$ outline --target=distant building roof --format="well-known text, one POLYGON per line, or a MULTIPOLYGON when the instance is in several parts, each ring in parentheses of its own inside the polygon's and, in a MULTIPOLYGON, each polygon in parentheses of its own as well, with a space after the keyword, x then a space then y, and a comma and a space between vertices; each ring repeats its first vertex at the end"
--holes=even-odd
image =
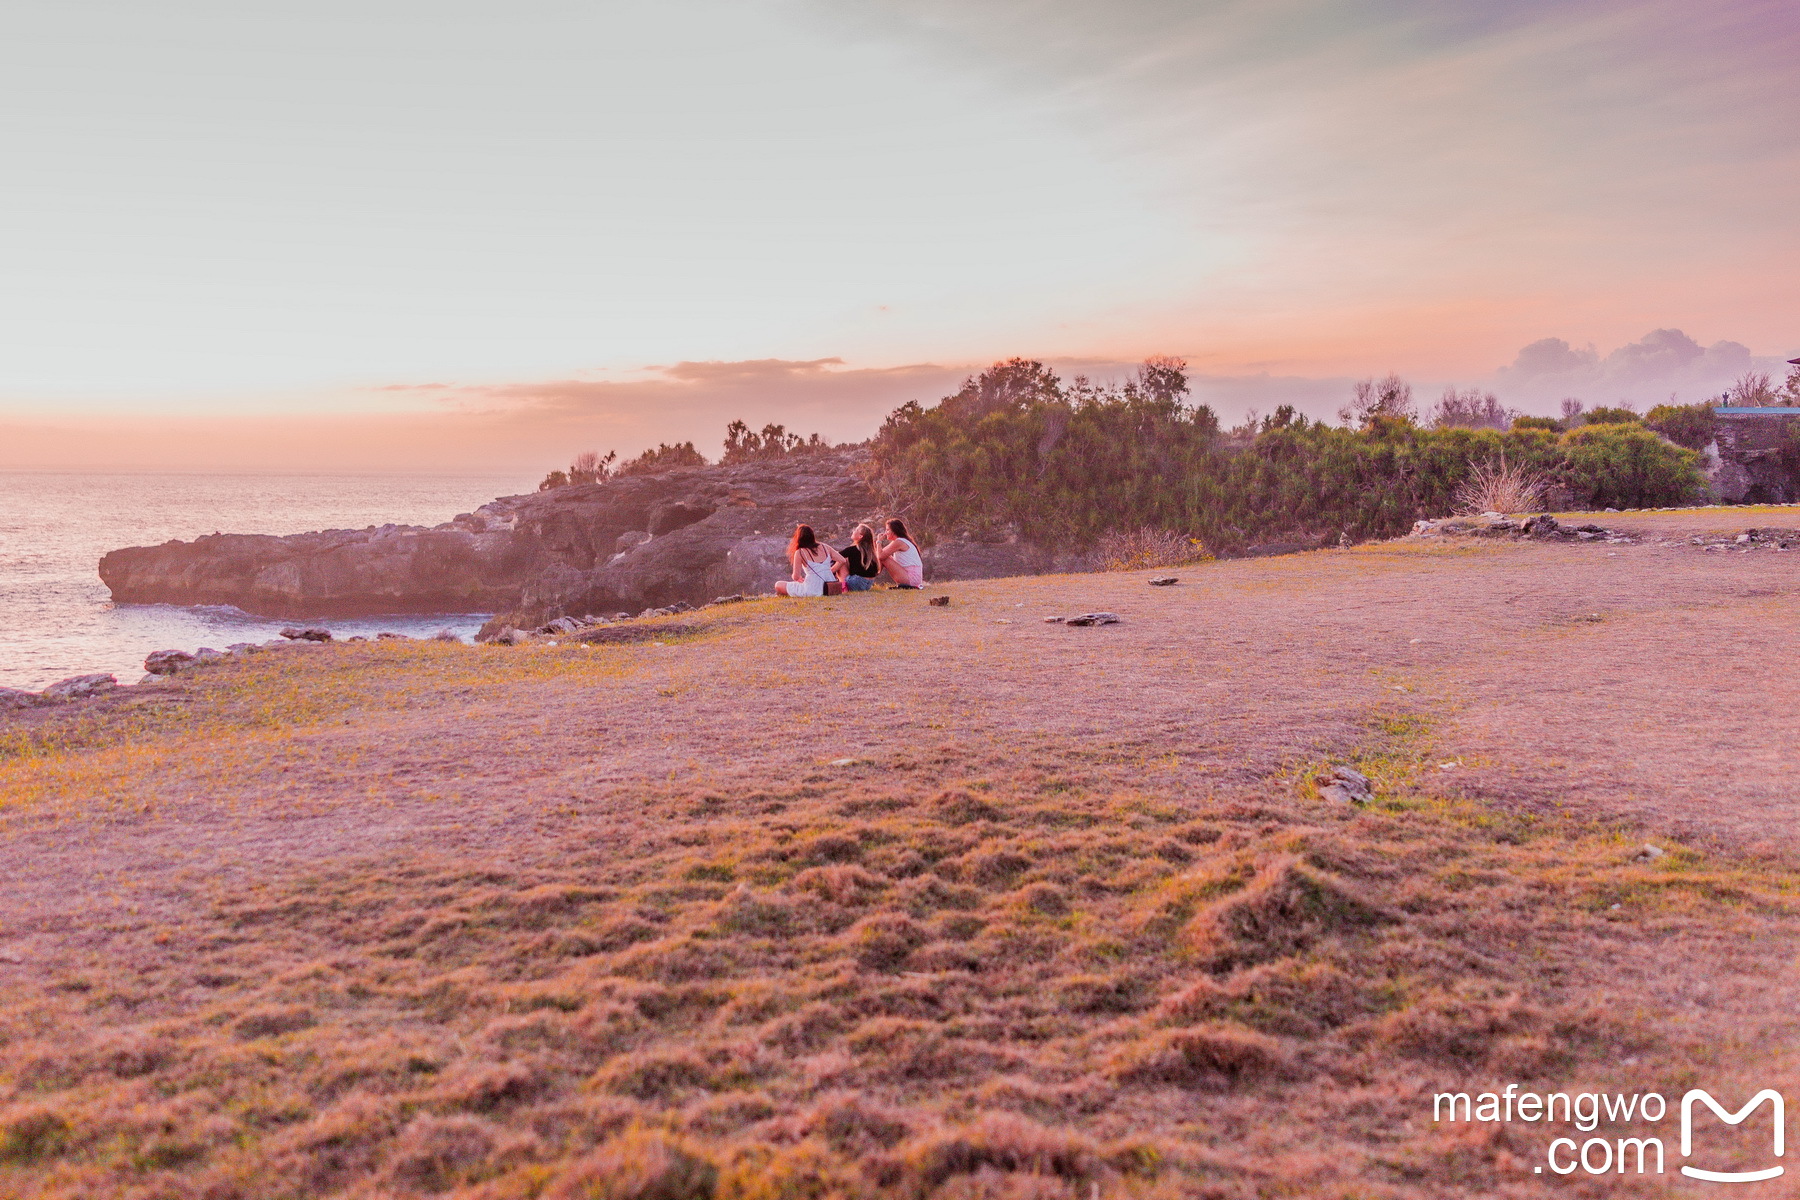
POLYGON ((1713 411, 1718 415, 1800 415, 1800 406, 1716 406, 1713 411))

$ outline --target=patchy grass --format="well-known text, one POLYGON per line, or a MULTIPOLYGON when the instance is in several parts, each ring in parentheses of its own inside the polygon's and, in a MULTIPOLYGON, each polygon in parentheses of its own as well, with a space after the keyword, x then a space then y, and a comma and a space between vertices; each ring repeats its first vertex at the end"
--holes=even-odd
MULTIPOLYGON (((1786 1014, 1731 983, 1785 972, 1798 901, 1790 852, 1697 827, 1680 837, 1577 792, 1499 773, 1529 751, 1488 735, 1481 670, 1501 645, 1563 646, 1567 633, 1505 607, 1557 548, 1344 553, 1212 566, 1201 585, 1144 600, 1139 579, 1071 577, 959 588, 948 611, 899 595, 759 606, 672 643, 506 649, 381 644, 268 656, 86 709, 47 710, 9 727, 0 772, 9 884, 0 937, 22 961, 0 965, 0 1195, 25 1197, 409 1197, 526 1198, 1508 1196, 1548 1194, 1529 1166, 1542 1147, 1509 1131, 1433 1127, 1429 1094, 1515 1080, 1550 1089, 1675 1090, 1679 1080, 1784 1070, 1786 1014), (1471 570, 1497 595, 1492 641, 1469 634, 1467 604, 1432 625, 1409 600, 1424 579, 1447 598, 1471 570), (1354 763, 1376 783, 1366 809, 1328 806, 1310 781, 1330 763, 1354 763), (1319 615, 1362 603, 1402 613, 1378 639, 1358 644, 1319 615), (1120 629, 1067 630, 1034 619, 1097 598, 1129 618, 1120 629), (1282 609, 1297 583, 1362 590, 1282 609), (1470 665, 1404 647, 1469 643, 1470 665), (819 671, 863 656, 870 676, 819 671), (1251 630, 1227 601, 1261 608, 1251 630)), ((1662 735, 1614 692, 1607 738, 1621 763, 1662 735)), ((1654 578, 1612 607, 1711 600, 1654 578)), ((1582 636, 1634 638, 1637 616, 1582 636)))

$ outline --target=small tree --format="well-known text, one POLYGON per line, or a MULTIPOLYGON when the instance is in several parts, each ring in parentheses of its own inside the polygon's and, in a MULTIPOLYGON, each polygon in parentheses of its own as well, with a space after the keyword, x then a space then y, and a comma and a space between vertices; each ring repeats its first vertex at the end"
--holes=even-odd
POLYGON ((1152 401, 1172 406, 1180 405, 1189 392, 1186 361, 1178 357, 1157 355, 1147 358, 1138 369, 1132 385, 1139 394, 1152 401))
MULTIPOLYGON (((992 413, 1022 410, 1034 403, 1064 399, 1058 375, 1037 361, 1014 358, 996 364, 978 375, 966 379, 959 391, 940 402, 946 416, 972 422, 992 413)), ((1185 392, 1185 376, 1181 376, 1181 390, 1185 392)))
POLYGON ((1453 427, 1507 429, 1517 414, 1503 407, 1494 393, 1472 388, 1460 392, 1452 387, 1445 390, 1432 412, 1430 423, 1434 428, 1448 428, 1453 427))
POLYGON ((577 455, 566 472, 561 470, 553 470, 540 482, 539 490, 549 490, 560 487, 601 482, 613 474, 613 465, 617 457, 616 452, 610 452, 603 457, 595 451, 586 451, 577 455))
POLYGON ((1565 427, 1572 428, 1583 422, 1584 405, 1581 400, 1571 397, 1565 397, 1560 404, 1560 410, 1563 423, 1565 427))
POLYGON ((1776 401, 1776 393, 1769 374, 1765 372, 1747 372, 1732 384, 1727 394, 1729 404, 1736 406, 1755 407, 1772 406, 1776 401))
POLYGON ((1366 379, 1355 384, 1352 402, 1339 410, 1339 418, 1342 423, 1358 428, 1369 425, 1374 418, 1383 417, 1412 421, 1417 417, 1411 385, 1393 372, 1381 379, 1366 379))
POLYGON ((603 457, 594 451, 586 451, 576 456, 569 469, 569 481, 573 484, 598 483, 613 474, 613 465, 618 457, 616 451, 610 451, 603 457))

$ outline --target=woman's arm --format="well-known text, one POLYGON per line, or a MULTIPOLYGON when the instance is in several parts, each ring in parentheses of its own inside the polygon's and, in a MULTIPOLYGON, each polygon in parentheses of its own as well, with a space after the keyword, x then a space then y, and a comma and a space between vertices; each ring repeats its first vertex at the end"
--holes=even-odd
POLYGON ((796 582, 803 582, 806 578, 801 552, 796 551, 790 556, 791 572, 791 579, 796 582))

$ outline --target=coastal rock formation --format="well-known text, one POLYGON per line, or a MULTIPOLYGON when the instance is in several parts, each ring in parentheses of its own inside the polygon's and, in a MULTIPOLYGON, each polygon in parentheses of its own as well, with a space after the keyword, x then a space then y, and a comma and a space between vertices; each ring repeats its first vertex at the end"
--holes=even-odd
MULTIPOLYGON (((502 614, 489 628, 534 627, 563 616, 631 612, 683 602, 694 605, 731 593, 761 594, 789 573, 784 550, 796 522, 808 522, 835 545, 845 544, 853 524, 885 516, 861 478, 859 451, 838 450, 729 466, 684 468, 653 475, 634 475, 500 499, 435 528, 394 525, 277 537, 223 534, 109 552, 100 562, 100 575, 121 603, 228 604, 258 614, 288 618, 412 612, 493 612, 502 614)), ((991 577, 1080 568, 1084 561, 1021 543, 951 540, 926 548, 927 578, 934 580, 991 577)))
POLYGON ((1800 445, 1800 407, 1743 407, 1721 406, 1714 409, 1715 439, 1704 450, 1711 490, 1717 499, 1729 504, 1788 504, 1800 496, 1800 465, 1795 461, 1800 445))
POLYGON ((12 688, 0 688, 0 712, 87 699, 113 691, 118 686, 116 675, 97 673, 67 678, 51 684, 40 693, 12 688))
POLYGON ((100 559, 99 572, 116 602, 236 606, 248 612, 277 617, 336 616, 382 613, 484 611, 507 605, 518 593, 517 577, 526 563, 510 533, 510 521, 488 504, 483 511, 434 528, 388 525, 360 530, 331 530, 285 536, 217 534, 154 546, 113 550, 100 559))

